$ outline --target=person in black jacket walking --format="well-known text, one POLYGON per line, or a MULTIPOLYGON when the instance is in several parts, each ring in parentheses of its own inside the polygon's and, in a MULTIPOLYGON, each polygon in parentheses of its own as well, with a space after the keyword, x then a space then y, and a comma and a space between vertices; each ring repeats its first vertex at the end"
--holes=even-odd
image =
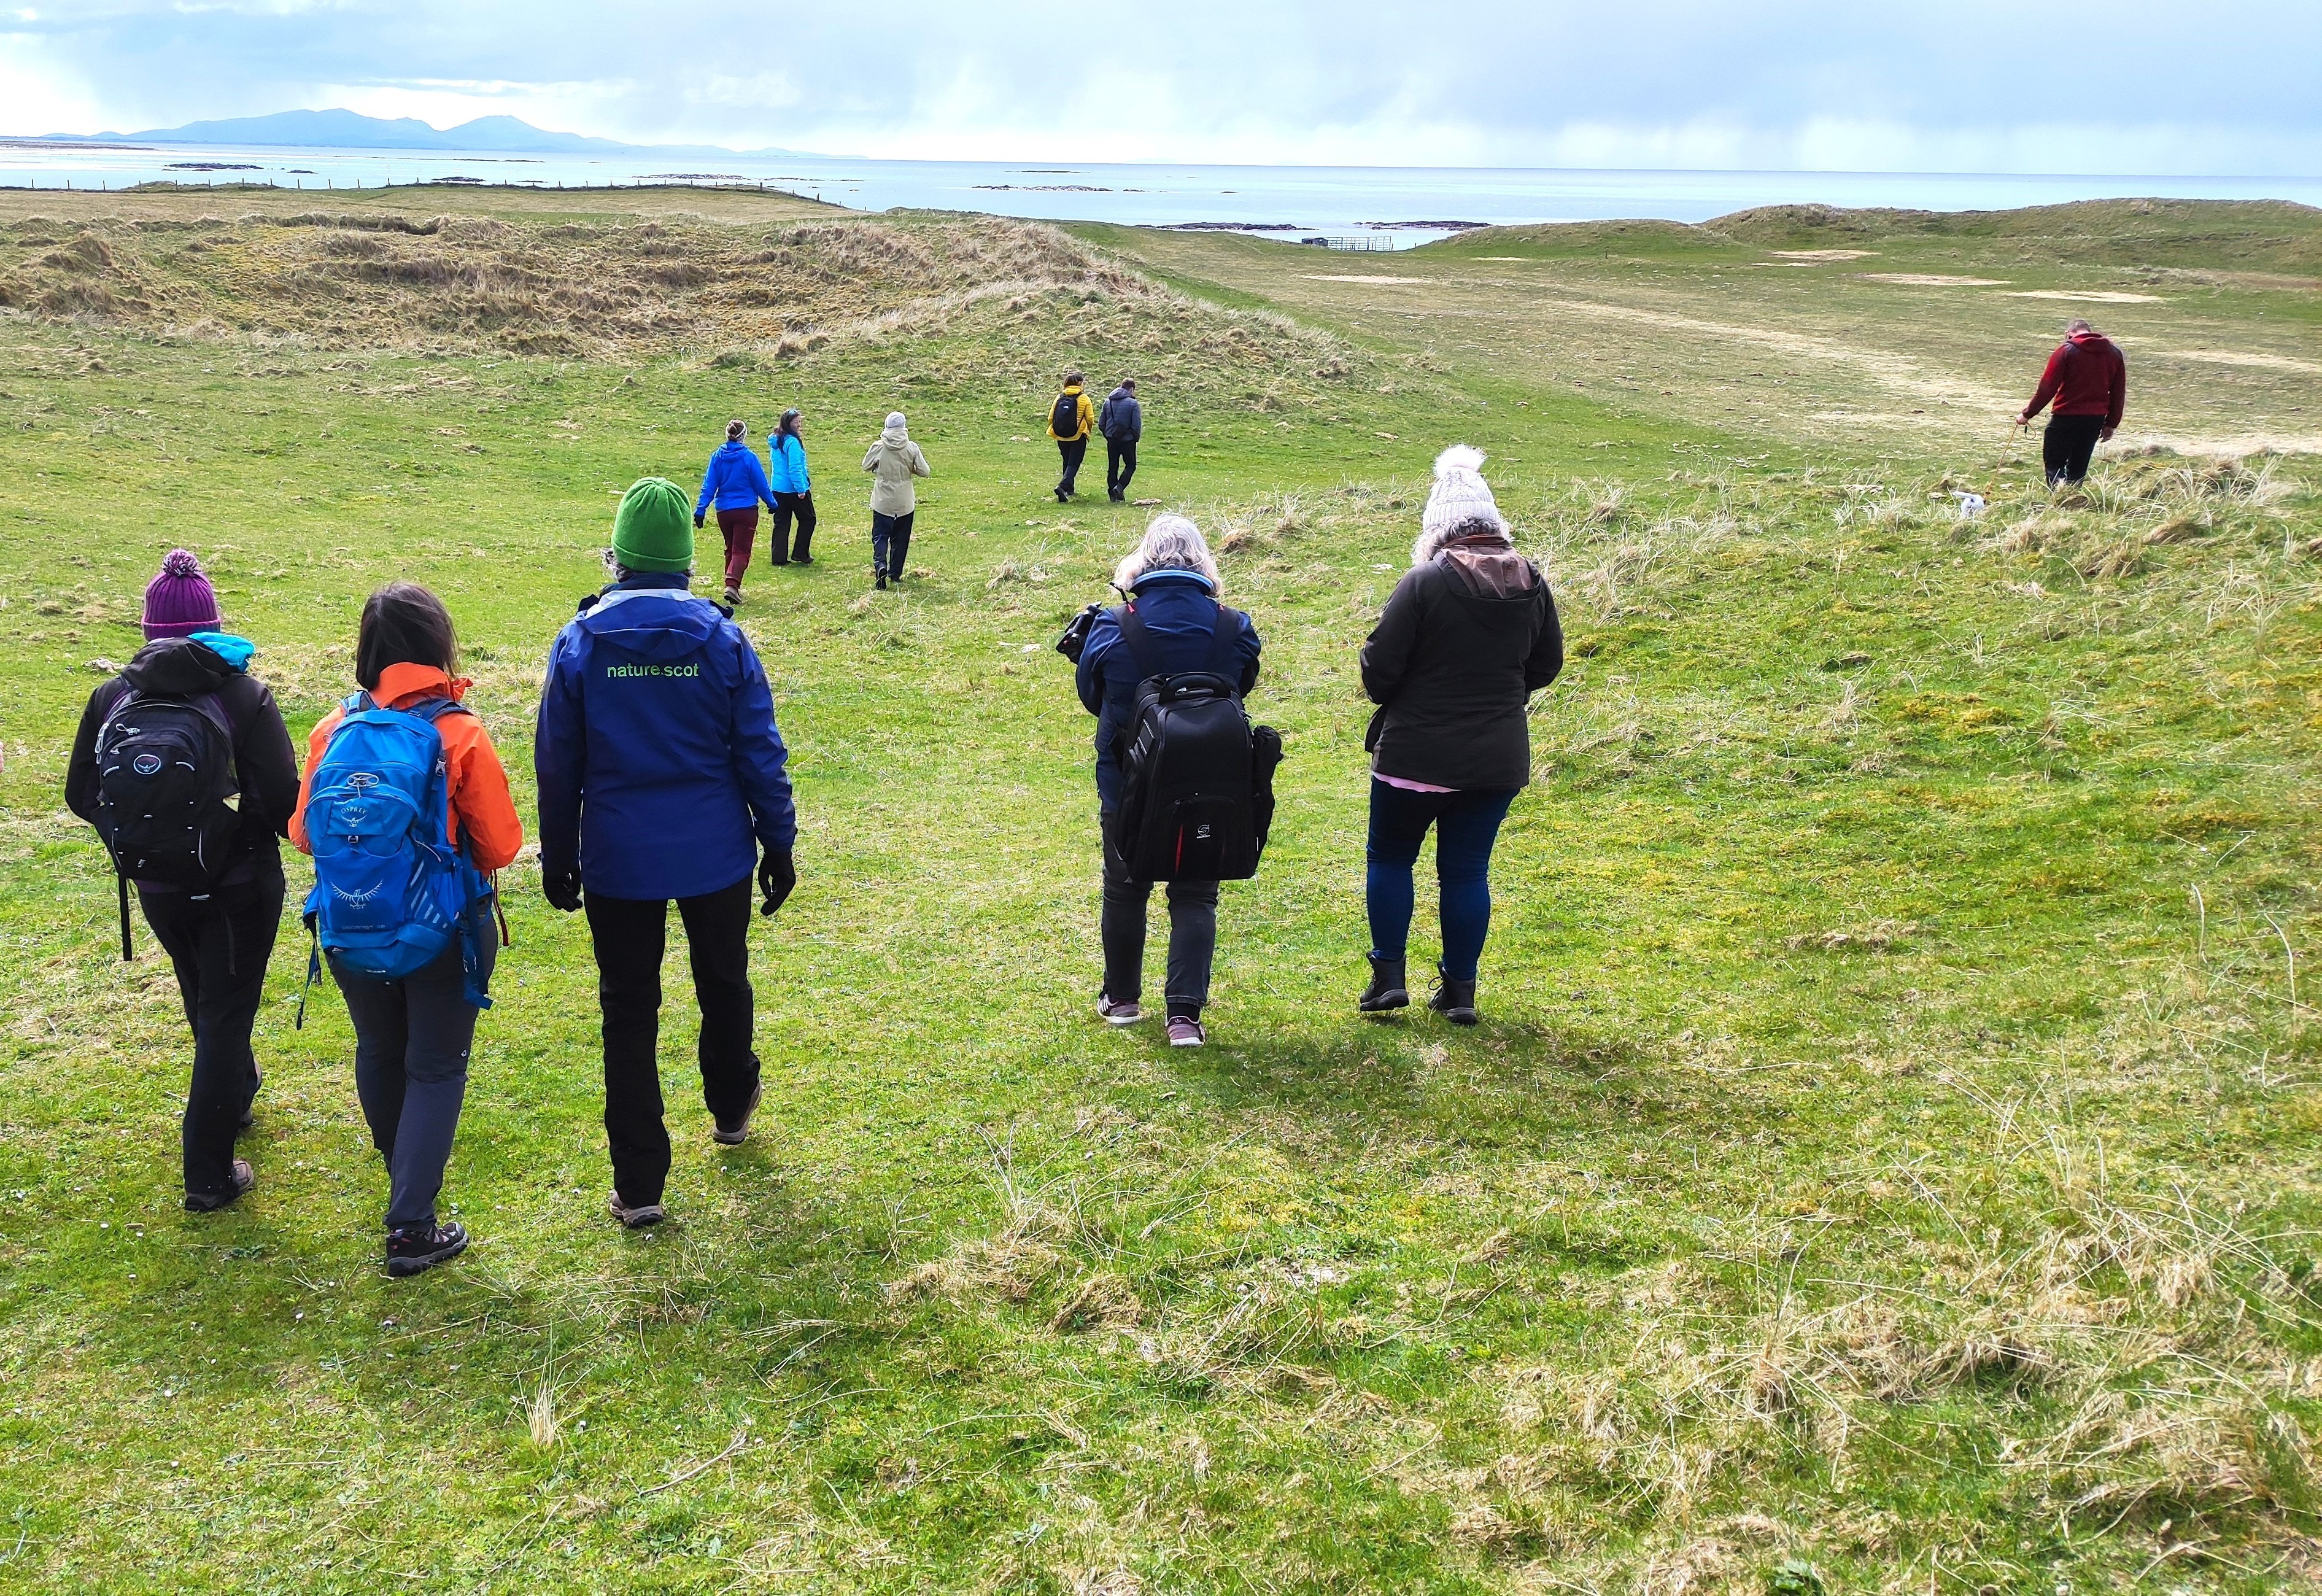
POLYGON ((1510 530, 1480 472, 1484 454, 1457 445, 1440 454, 1410 571, 1400 580, 1360 655, 1366 693, 1378 705, 1365 743, 1373 754, 1367 884, 1373 978, 1358 1002, 1365 1013, 1407 1007, 1406 940, 1414 903, 1412 868, 1428 827, 1436 827, 1442 951, 1440 986, 1429 1004, 1454 1023, 1475 1024, 1478 963, 1490 920, 1489 862, 1498 831, 1517 793, 1530 780, 1528 697, 1557 678, 1562 665, 1562 637, 1553 598, 1542 573, 1514 548, 1510 530))
POLYGON ((1112 502, 1125 502, 1129 483, 1136 472, 1138 445, 1141 438, 1141 411, 1133 378, 1126 378, 1108 397, 1099 414, 1097 427, 1107 442, 1107 482, 1109 497, 1112 502))
POLYGON ((172 965, 195 1046, 190 1083, 181 1125, 185 1206, 197 1213, 224 1208, 254 1183, 251 1165, 233 1156, 236 1135, 247 1124, 261 1078, 250 1041, 287 890, 279 848, 296 807, 300 778, 287 729, 268 686, 246 674, 253 646, 224 632, 214 590, 193 553, 173 549, 145 592, 143 629, 149 641, 118 676, 96 687, 87 704, 69 757, 64 796, 73 814, 97 825, 104 804, 104 784, 96 756, 99 735, 115 709, 133 695, 193 704, 221 720, 229 731, 240 817, 224 858, 203 889, 160 881, 134 881, 144 916, 172 965))

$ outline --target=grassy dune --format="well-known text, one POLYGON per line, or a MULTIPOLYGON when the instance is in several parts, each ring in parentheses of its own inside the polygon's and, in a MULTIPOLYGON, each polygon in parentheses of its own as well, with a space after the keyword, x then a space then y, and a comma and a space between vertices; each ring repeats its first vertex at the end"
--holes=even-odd
POLYGON ((393 192, 312 217, 266 196, 0 196, 0 1588, 59 1589, 1180 1591, 2257 1591, 2314 1579, 2322 1326, 2314 1185, 2322 1083, 2312 977, 2322 714, 2322 467, 2235 440, 2309 435, 2319 367, 2312 213, 2154 206, 1966 219, 1784 212, 1713 225, 1510 230, 1379 261, 1214 237, 833 212, 745 195, 393 192), (800 888, 756 946, 767 1105, 751 1144, 716 1150, 690 1084, 690 1010, 666 1017, 674 1223, 635 1237, 608 1221, 587 938, 512 873, 514 925, 445 1195, 479 1242, 455 1266, 390 1285, 375 1260, 384 1179, 361 1128, 336 997, 289 1025, 302 958, 277 949, 249 1200, 217 1217, 178 1210, 175 1117, 184 1050, 165 965, 115 957, 107 866, 57 796, 81 700, 134 647, 137 589, 172 542, 199 547, 300 736, 344 685, 361 596, 395 573, 443 591, 529 816, 528 716, 548 638, 594 579, 614 493, 645 471, 690 480, 729 414, 763 425, 790 403, 807 410, 825 522, 812 570, 754 573, 741 619, 770 664, 800 788, 800 888), (1041 405, 1066 362, 1145 379, 1148 494, 1202 518, 1268 647, 1256 711, 1286 732, 1282 813, 1261 880, 1226 891, 1211 1048, 1193 1056, 1096 1023, 1091 730, 1048 645, 1148 512, 1052 502, 1041 405), (1360 1020, 1361 637, 1407 555, 1429 459, 1455 436, 1487 446, 1503 500, 1559 591, 1573 659, 1533 711, 1536 775, 1502 842, 1480 1031, 1360 1020), (2136 445, 2058 500, 2005 424, 2069 303, 2007 293, 2150 293, 2096 312, 2128 341, 2136 445), (861 444, 900 405, 932 461, 910 592, 870 594, 861 444), (1993 288, 1887 282, 1861 271, 2000 279, 1993 288))
POLYGON ((1252 294, 1359 338, 1422 347, 1528 385, 1577 388, 1617 412, 1691 421, 1764 443, 1916 458, 1982 459, 2004 437, 2065 316, 2082 313, 2118 338, 2133 363, 2137 396, 2124 440, 2212 454, 2322 449, 2322 214, 2302 206, 2137 200, 1959 216, 1779 206, 1695 226, 1650 222, 1477 230, 1412 256, 1326 256, 1265 242, 1129 230, 1074 229, 1138 263, 1252 294))

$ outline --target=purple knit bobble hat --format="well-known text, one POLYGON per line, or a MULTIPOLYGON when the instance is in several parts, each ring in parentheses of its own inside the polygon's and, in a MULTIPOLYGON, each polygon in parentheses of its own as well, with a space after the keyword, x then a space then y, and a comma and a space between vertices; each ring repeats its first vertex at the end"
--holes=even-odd
POLYGON ((150 640, 219 629, 223 625, 214 589, 196 554, 183 548, 171 550, 162 562, 160 570, 145 589, 142 620, 143 636, 150 640))

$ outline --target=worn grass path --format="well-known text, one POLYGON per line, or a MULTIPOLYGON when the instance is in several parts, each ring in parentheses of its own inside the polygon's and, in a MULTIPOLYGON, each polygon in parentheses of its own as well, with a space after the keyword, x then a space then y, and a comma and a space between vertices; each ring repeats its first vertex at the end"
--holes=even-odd
POLYGON ((2311 1018, 2322 501, 2305 463, 2111 462, 2084 501, 2051 506, 2008 443, 1833 454, 1799 412, 1699 430, 1544 371, 1355 327, 1340 377, 1239 355, 1204 311, 1169 326, 1184 385, 1150 393, 1145 492, 1200 515, 1267 643, 1257 711, 1288 737, 1283 812, 1261 880, 1226 891, 1211 1048, 1192 1055, 1095 1023, 1090 726, 1048 642, 1141 527, 1141 512, 1053 503, 1032 344, 1125 360, 1103 303, 1042 298, 793 360, 707 346, 594 361, 148 335, 14 316, 0 325, 0 1587, 29 1589, 849 1591, 2098 1590, 2149 1574, 2197 1589, 2263 1590, 2314 1573, 2312 1431, 2322 1417, 2313 1190, 2322 1062, 2311 1018), (454 1267, 391 1286, 375 1261, 383 1178, 365 1145, 335 997, 289 1028, 300 958, 277 950, 250 1201, 219 1217, 178 1210, 176 997, 147 936, 119 963, 104 858, 57 800, 70 726, 104 660, 127 657, 139 585, 171 543, 201 548, 299 733, 342 692, 361 594, 399 573, 445 593, 528 817, 528 711, 549 637, 591 583, 614 492, 647 470, 690 481, 728 414, 763 423, 791 402, 809 413, 825 523, 811 571, 754 572, 743 619, 773 672, 803 811, 798 895, 754 940, 768 1099, 751 1144, 718 1151, 687 1079, 693 1020, 674 1003, 663 1048, 679 1151, 670 1226, 629 1237, 607 1220, 587 940, 524 869, 446 1197, 479 1242, 454 1267), (1492 448, 1503 500, 1559 585, 1574 659, 1534 714, 1538 777, 1503 839, 1481 1030, 1359 1022, 1362 768, 1355 648, 1408 552, 1426 461, 1454 436, 1492 448), (909 592, 870 594, 858 442, 900 401, 933 463, 909 592), (1951 482, 1994 500, 1984 523, 1952 518, 1951 482))

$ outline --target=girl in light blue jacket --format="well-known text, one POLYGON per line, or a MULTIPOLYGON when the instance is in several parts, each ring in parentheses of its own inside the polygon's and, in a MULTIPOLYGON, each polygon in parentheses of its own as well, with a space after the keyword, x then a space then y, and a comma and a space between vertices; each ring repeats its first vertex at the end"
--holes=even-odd
POLYGON ((816 521, 800 410, 791 408, 784 412, 776 431, 770 436, 768 477, 773 494, 772 564, 811 564, 810 545, 816 521), (794 518, 796 524, 795 546, 790 544, 790 528, 794 518))

